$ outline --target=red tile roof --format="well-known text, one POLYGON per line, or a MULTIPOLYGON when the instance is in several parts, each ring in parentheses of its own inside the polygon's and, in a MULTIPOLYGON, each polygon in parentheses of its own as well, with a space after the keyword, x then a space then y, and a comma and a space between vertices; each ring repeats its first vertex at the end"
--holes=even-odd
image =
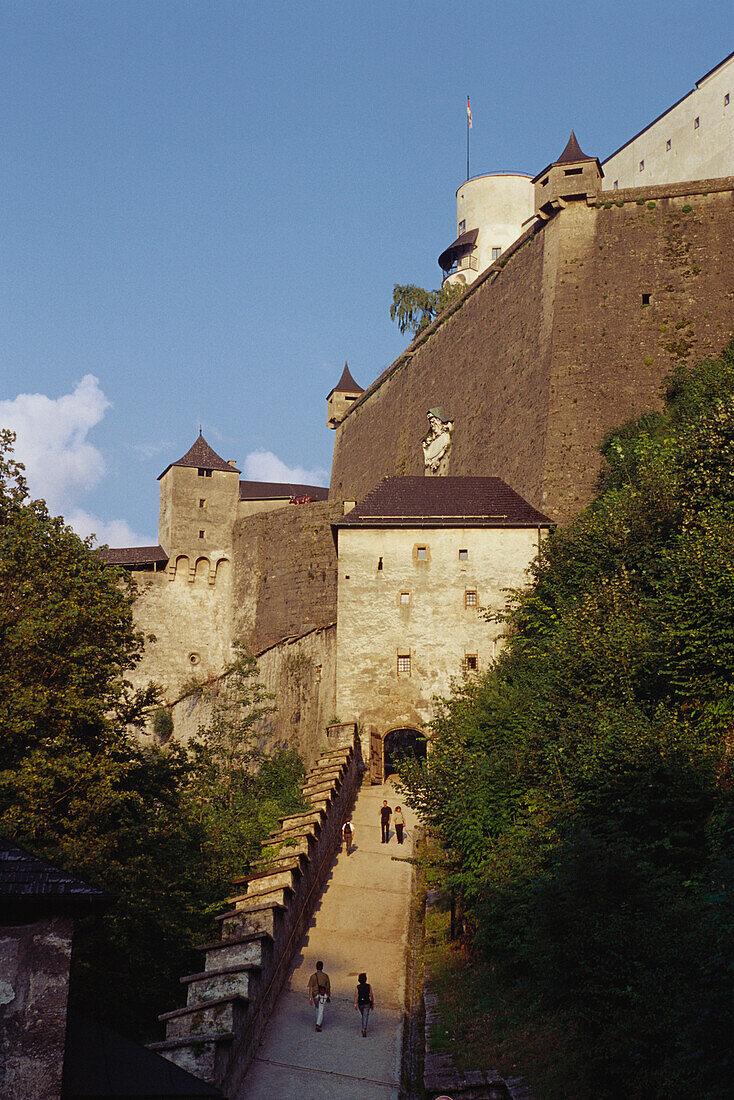
POLYGON ((108 565, 138 565, 153 564, 161 562, 167 563, 169 557, 161 546, 151 546, 105 549, 97 551, 100 558, 108 565))
POLYGON ((479 527, 502 528, 553 527, 553 521, 535 509, 498 477, 428 477, 387 477, 334 527, 479 527))
POLYGON ((240 473, 241 471, 224 460, 213 450, 200 432, 200 435, 186 454, 176 462, 170 463, 158 478, 160 480, 172 466, 183 467, 191 467, 240 473))
POLYGON ((309 496, 314 500, 327 500, 329 491, 327 487, 301 484, 285 483, 272 483, 248 481, 240 481, 239 500, 246 500, 289 499, 293 497, 299 497, 309 496))

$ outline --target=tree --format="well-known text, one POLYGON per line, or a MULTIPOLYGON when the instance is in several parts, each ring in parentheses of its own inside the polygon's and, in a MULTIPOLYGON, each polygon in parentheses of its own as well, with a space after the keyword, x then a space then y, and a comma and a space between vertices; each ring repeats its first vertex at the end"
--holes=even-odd
POLYGON ((440 290, 427 290, 412 284, 394 286, 393 301, 390 310, 391 320, 396 321, 402 334, 408 331, 417 334, 427 327, 446 307, 459 298, 465 289, 462 285, 445 283, 440 290))

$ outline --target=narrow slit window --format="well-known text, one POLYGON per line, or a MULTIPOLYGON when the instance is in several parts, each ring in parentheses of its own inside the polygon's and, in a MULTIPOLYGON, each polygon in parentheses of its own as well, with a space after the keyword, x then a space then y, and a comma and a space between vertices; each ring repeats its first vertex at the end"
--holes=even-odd
POLYGON ((206 504, 206 500, 204 498, 200 498, 199 501, 199 508, 202 509, 204 508, 206 504))
POLYGON ((651 302, 651 293, 642 293, 642 305, 645 306, 649 305, 651 302))
POLYGON ((200 539, 204 539, 205 537, 205 531, 203 530, 199 530, 199 537, 200 539))
POLYGON ((666 142, 666 151, 670 151, 672 147, 672 142, 669 138, 666 142))
POLYGON ((729 93, 725 93, 724 98, 724 107, 728 106, 730 102, 730 95, 729 93))
POLYGON ((694 130, 695 130, 699 129, 700 125, 700 119, 698 115, 694 120, 694 130))
POLYGON ((645 167, 645 163, 644 159, 639 161, 639 172, 643 172, 645 167))
POLYGON ((383 570, 383 558, 379 557, 377 568, 378 572, 383 570))
POLYGON ((617 180, 616 179, 613 183, 613 189, 616 190, 619 188, 619 181, 617 180))

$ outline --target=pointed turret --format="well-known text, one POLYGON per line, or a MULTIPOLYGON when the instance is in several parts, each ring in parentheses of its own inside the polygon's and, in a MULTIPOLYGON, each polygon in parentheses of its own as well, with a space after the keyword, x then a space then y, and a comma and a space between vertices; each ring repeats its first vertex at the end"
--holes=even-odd
POLYGON ((346 361, 340 380, 327 396, 327 426, 334 429, 341 423, 356 400, 364 393, 364 389, 355 382, 349 370, 346 361))
POLYGON ((534 178, 536 213, 546 220, 570 201, 583 200, 600 192, 603 173, 599 160, 584 153, 580 147, 574 131, 572 130, 566 146, 558 159, 547 167, 534 178))
POLYGON ((160 476, 159 542, 169 556, 184 555, 189 557, 192 570, 198 557, 211 557, 213 553, 224 553, 231 546, 233 525, 236 518, 239 495, 239 471, 234 460, 227 461, 217 454, 199 431, 199 436, 187 452, 178 460, 168 465, 160 476))

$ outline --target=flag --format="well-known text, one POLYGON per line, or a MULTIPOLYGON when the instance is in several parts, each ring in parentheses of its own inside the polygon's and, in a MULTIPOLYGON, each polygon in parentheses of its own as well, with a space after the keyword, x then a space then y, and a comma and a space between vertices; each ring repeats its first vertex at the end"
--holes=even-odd
POLYGON ((469 97, 467 97, 467 109, 466 107, 467 112, 468 126, 470 130, 472 127, 472 116, 469 97))

